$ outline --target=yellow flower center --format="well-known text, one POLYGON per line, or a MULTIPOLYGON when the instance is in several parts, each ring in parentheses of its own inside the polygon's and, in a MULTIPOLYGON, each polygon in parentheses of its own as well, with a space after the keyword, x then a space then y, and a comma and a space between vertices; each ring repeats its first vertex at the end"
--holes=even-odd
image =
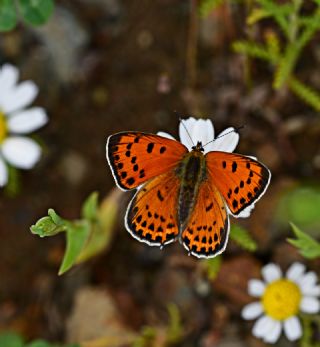
POLYGON ((7 133, 7 125, 5 116, 1 111, 0 109, 0 145, 6 137, 7 133))
POLYGON ((276 320, 285 320, 290 317, 298 313, 301 299, 301 292, 298 286, 294 283, 290 281, 285 279, 281 279, 274 282, 268 285, 265 290, 264 294, 262 298, 262 303, 265 311, 267 315, 276 320))

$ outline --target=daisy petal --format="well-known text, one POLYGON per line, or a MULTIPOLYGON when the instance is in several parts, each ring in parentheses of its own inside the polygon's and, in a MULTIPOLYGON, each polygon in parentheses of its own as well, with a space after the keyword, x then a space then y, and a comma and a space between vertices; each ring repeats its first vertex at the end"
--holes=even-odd
POLYGON ((274 325, 273 326, 265 336, 264 339, 264 341, 268 343, 273 344, 279 339, 281 333, 282 325, 279 321, 275 321, 274 325))
POLYGON ((3 160, 0 157, 0 187, 1 187, 5 186, 8 180, 8 173, 7 168, 3 160))
POLYGON ((207 151, 216 151, 233 152, 235 149, 239 141, 239 135, 235 130, 235 129, 231 127, 226 129, 218 135, 216 139, 211 143, 207 146, 209 147, 207 151))
POLYGON ((319 296, 320 294, 320 289, 318 285, 317 287, 317 283, 318 279, 316 273, 311 271, 306 274, 298 279, 298 284, 303 294, 307 296, 319 296))
POLYGON ((166 138, 175 140, 175 138, 171 135, 165 132, 160 131, 156 133, 158 134, 157 135, 161 136, 166 138))
POLYGON ((302 336, 302 330, 300 322, 298 318, 294 316, 284 321, 284 330, 285 334, 290 341, 294 341, 298 339, 302 336))
POLYGON ((3 155, 8 162, 15 167, 23 169, 31 169, 38 161, 40 157, 41 153, 41 149, 39 145, 34 141, 28 138, 24 137, 20 137, 10 137, 5 140, 2 145, 2 151, 3 155))
POLYGON ((254 336, 261 338, 265 338, 269 333, 271 329, 278 323, 268 316, 263 316, 256 321, 253 327, 253 328, 252 332, 254 336))
POLYGON ((5 64, 0 71, 0 107, 1 109, 2 102, 1 102, 3 98, 7 93, 7 92, 11 90, 17 82, 19 76, 19 72, 17 68, 9 64, 5 64))
POLYGON ((305 271, 305 265, 301 263, 297 262, 296 262, 292 264, 287 271, 286 276, 286 277, 292 281, 297 282, 303 275, 305 271))
POLYGON ((300 309, 302 312, 307 313, 313 314, 314 313, 318 313, 320 309, 320 303, 318 299, 313 297, 303 297, 300 304, 300 309))
POLYGON ((255 302, 247 305, 243 308, 241 314, 244 319, 249 320, 254 319, 261 315, 263 313, 263 309, 261 303, 259 302, 255 302))
POLYGON ((181 121, 179 125, 179 135, 181 143, 183 143, 190 151, 193 145, 191 138, 190 140, 190 138, 191 134, 196 123, 197 122, 195 118, 191 117, 189 118, 181 121))
POLYGON ((255 205, 253 202, 252 204, 246 207, 246 208, 234 217, 239 218, 245 218, 249 217, 251 213, 255 206, 255 205))
POLYGON ((11 113, 21 109, 33 102, 36 97, 38 93, 38 89, 36 85, 31 81, 25 81, 20 84, 14 88, 2 98, 1 103, 2 110, 6 113, 11 113))
POLYGON ((301 288, 302 293, 306 296, 313 296, 317 297, 320 296, 320 287, 319 285, 317 286, 313 286, 301 288))
POLYGON ((265 290, 265 285, 261 280, 255 279, 251 279, 248 283, 248 292, 251 296, 256 297, 261 297, 263 294, 265 290))
MULTIPOLYGON (((214 129, 211 120, 207 119, 206 120, 202 119, 198 119, 194 125, 191 133, 190 134, 194 144, 195 146, 199 141, 203 144, 201 145, 205 145, 210 141, 214 140, 214 129)), ((203 149, 205 149, 205 153, 209 151, 210 151, 210 144, 203 149)))
POLYGON ((270 283, 279 279, 282 277, 282 273, 280 268, 278 265, 271 263, 269 264, 268 264, 262 268, 262 275, 266 282, 270 283))
POLYGON ((317 281, 317 276, 315 272, 311 271, 307 273, 298 280, 298 282, 301 287, 301 288, 306 287, 311 287, 316 285, 317 281))
POLYGON ((48 118, 44 109, 39 107, 35 107, 33 108, 19 112, 9 117, 7 125, 9 129, 12 133, 21 134, 29 133, 41 127, 47 123, 48 118))

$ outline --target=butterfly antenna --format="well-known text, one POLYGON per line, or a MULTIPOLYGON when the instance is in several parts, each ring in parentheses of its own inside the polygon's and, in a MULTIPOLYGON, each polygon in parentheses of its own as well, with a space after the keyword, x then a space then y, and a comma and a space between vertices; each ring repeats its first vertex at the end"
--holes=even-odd
POLYGON ((185 124, 184 125, 184 120, 180 117, 179 116, 179 120, 182 124, 190 140, 193 145, 194 147, 195 145, 189 132, 185 124))
POLYGON ((236 128, 226 133, 221 135, 214 139, 208 142, 204 145, 202 146, 204 147, 210 143, 216 141, 216 140, 229 134, 235 132, 239 132, 239 129, 240 131, 243 127, 244 129, 244 125, 241 126, 236 128))

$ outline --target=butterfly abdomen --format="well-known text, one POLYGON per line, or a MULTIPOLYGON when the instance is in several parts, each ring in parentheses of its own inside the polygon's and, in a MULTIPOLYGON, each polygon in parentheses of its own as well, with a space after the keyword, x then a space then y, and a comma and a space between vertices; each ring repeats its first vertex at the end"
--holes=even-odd
POLYGON ((187 223, 194 206, 197 196, 200 184, 205 180, 206 176, 206 166, 204 157, 202 153, 198 151, 194 150, 194 151, 189 152, 181 162, 176 171, 176 175, 177 174, 181 181, 179 196, 178 212, 179 228, 180 232, 184 229, 187 223))

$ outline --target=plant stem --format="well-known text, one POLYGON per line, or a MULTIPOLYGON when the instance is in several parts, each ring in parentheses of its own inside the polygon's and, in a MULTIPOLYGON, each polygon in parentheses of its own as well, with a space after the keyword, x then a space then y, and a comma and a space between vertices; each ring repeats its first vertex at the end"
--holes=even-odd
POLYGON ((290 22, 288 36, 289 42, 294 43, 296 40, 298 33, 300 24, 299 21, 299 12, 302 4, 302 0, 293 0, 294 10, 292 14, 290 16, 290 22))

